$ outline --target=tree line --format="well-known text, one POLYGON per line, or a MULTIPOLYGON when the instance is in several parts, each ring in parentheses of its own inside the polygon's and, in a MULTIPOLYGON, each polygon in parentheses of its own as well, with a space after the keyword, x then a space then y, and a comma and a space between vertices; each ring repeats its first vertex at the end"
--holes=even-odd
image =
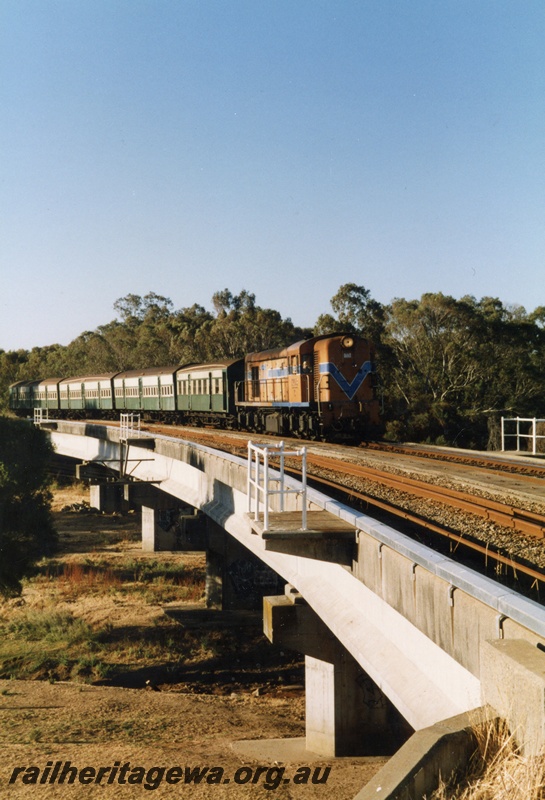
POLYGON ((93 331, 85 331, 67 346, 55 345, 15 351, 0 351, 0 395, 2 406, 7 406, 7 386, 17 380, 97 374, 156 366, 202 363, 222 358, 237 358, 251 352, 280 347, 314 335, 342 331, 358 333, 374 341, 377 354, 376 388, 382 401, 385 438, 493 449, 499 447, 499 420, 501 416, 545 417, 545 306, 528 313, 523 307, 505 305, 497 298, 464 297, 458 300, 440 293, 426 293, 418 300, 395 299, 387 305, 374 300, 365 287, 350 283, 342 285, 330 302, 331 312, 320 315, 313 328, 301 328, 275 310, 257 306, 255 295, 245 290, 234 296, 228 289, 214 293, 212 300, 213 312, 197 304, 177 310, 170 299, 152 292, 142 297, 132 293, 114 302, 115 319, 93 331))

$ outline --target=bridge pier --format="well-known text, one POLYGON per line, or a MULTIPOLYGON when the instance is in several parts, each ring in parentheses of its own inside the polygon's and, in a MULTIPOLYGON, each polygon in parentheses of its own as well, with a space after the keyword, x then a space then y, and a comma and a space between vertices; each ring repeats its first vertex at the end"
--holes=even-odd
POLYGON ((404 742, 412 730, 379 688, 297 592, 288 586, 284 595, 264 598, 264 632, 273 643, 303 653, 305 657, 306 718, 306 750, 328 757, 391 754, 404 742))
POLYGON ((207 607, 225 610, 262 610, 263 596, 271 592, 277 592, 285 583, 274 571, 216 523, 208 517, 207 522, 206 597, 207 607))
POLYGON ((116 482, 106 483, 103 482, 99 483, 90 483, 90 506, 104 513, 112 513, 121 512, 127 509, 128 505, 124 499, 123 486, 116 482))

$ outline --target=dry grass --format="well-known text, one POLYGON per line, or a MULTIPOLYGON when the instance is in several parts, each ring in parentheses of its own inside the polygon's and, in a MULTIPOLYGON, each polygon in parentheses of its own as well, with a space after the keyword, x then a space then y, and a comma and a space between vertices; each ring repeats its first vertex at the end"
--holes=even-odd
POLYGON ((0 678, 111 683, 141 688, 148 682, 180 691, 207 691, 226 695, 239 686, 250 692, 259 687, 302 682, 302 662, 297 655, 282 653, 264 638, 261 624, 250 621, 233 626, 207 618, 202 628, 198 620, 189 625, 181 609, 200 609, 190 613, 205 613, 205 553, 142 553, 139 515, 101 515, 82 508, 81 512, 62 510, 69 506, 83 506, 88 498, 84 488, 67 486, 55 493, 56 522, 60 535, 61 550, 52 558, 41 561, 34 577, 25 582, 22 598, 0 603, 0 678))
POLYGON ((504 723, 497 723, 476 727, 475 732, 478 747, 465 780, 455 786, 443 783, 429 800, 545 800, 545 754, 535 757, 523 756, 517 748, 514 740, 504 723))

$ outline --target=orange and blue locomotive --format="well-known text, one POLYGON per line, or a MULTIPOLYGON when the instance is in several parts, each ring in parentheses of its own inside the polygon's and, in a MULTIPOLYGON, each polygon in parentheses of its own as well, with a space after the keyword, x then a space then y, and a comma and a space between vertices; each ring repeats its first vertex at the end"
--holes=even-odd
POLYGON ((241 427, 283 435, 292 435, 315 439, 355 439, 365 437, 378 426, 378 407, 373 384, 373 351, 368 341, 353 335, 325 335, 298 342, 288 347, 248 355, 245 360, 244 399, 237 404, 241 427))

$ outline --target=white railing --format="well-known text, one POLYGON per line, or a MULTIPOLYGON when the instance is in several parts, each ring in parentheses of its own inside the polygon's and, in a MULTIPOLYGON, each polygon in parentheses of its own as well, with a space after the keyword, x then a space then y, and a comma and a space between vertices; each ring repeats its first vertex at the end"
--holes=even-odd
POLYGON ((139 438, 141 435, 141 431, 140 427, 141 423, 141 415, 134 413, 122 413, 120 416, 120 440, 126 440, 130 438, 139 438))
MULTIPOLYGON (((545 440, 545 434, 537 434, 537 423, 545 423, 545 419, 529 418, 507 418, 501 417, 501 447, 502 451, 506 451, 506 439, 511 438, 516 438, 516 451, 522 451, 521 442, 523 439, 526 443, 529 439, 532 444, 532 454, 537 454, 537 440, 545 440), (511 433, 506 432, 506 427, 511 423, 516 423, 515 431, 511 433)), ((525 452, 530 451, 526 447, 525 452)))
POLYGON ((48 420, 47 409, 41 408, 33 408, 34 414, 33 420, 35 425, 37 426, 48 420))
POLYGON ((279 495, 280 512, 285 511, 285 496, 290 495, 302 495, 302 523, 301 530, 307 530, 307 481, 306 448, 286 450, 283 441, 276 445, 267 445, 260 448, 249 440, 248 445, 248 478, 247 483, 248 511, 251 515, 255 497, 254 520, 259 521, 260 504, 263 509, 263 521, 264 531, 269 530, 269 501, 272 496, 279 495), (301 458, 301 469, 302 475, 300 487, 288 488, 285 481, 285 460, 288 456, 301 458), (279 465, 275 475, 271 474, 270 458, 279 458, 279 465))

